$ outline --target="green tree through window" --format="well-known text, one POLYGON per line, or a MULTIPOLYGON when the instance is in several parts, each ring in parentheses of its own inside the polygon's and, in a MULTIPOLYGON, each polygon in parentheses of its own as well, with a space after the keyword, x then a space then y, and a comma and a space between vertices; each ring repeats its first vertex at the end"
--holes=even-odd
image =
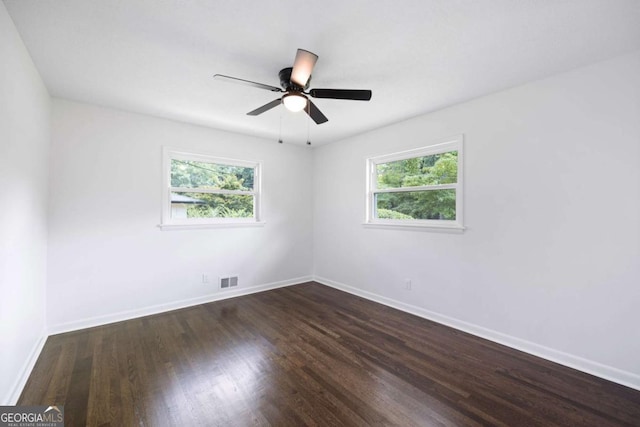
POLYGON ((412 150, 368 158, 368 179, 367 223, 374 225, 385 225, 462 228, 462 134, 440 143, 412 150))
MULTIPOLYGON (((457 182, 457 167, 458 151, 454 151, 445 153, 413 158, 378 164, 376 170, 378 189, 417 187, 431 185, 449 184, 457 182)), ((378 194, 376 198, 376 206, 378 210, 378 218, 405 219, 436 219, 455 220, 455 213, 456 197, 455 190, 448 189, 437 190, 402 192, 391 192, 378 194)))
POLYGON ((261 162, 221 158, 201 153, 191 153, 163 147, 163 178, 162 229, 182 229, 186 228, 263 225, 260 206, 261 202, 261 162))
MULTIPOLYGON (((222 190, 253 191, 254 177, 254 168, 185 160, 171 159, 171 186, 184 188, 222 190)), ((177 194, 196 200, 187 209, 187 218, 248 218, 254 216, 253 195, 211 193, 194 191, 195 192, 173 192, 177 194)))

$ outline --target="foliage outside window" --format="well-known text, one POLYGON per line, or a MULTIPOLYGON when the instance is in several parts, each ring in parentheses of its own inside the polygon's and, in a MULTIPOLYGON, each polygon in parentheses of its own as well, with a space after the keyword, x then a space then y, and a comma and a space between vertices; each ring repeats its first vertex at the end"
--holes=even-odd
POLYGON ((462 228, 462 135, 442 143, 414 150, 370 158, 367 163, 368 175, 367 224, 394 226, 413 226, 455 228, 462 228))
POLYGON ((218 158, 206 155, 187 153, 164 149, 164 175, 163 226, 183 225, 222 225, 259 223, 260 179, 260 164, 256 162, 218 158))

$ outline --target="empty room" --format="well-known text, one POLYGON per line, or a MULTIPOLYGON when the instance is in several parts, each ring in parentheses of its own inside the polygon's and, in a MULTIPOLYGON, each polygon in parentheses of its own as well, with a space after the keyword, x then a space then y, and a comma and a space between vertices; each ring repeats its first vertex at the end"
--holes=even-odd
POLYGON ((488 426, 640 426, 640 3, 636 0, 543 0, 301 1, 1 0, 0 11, 0 426, 299 426, 303 425, 488 426))

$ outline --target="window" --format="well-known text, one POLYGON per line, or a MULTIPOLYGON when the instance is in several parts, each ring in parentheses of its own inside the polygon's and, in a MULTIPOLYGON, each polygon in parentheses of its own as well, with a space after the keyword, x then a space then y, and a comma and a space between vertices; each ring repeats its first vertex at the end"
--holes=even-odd
POLYGON ((413 150, 370 158, 367 161, 367 196, 366 225, 450 228, 462 229, 462 135, 437 144, 413 150))
POLYGON ((170 150, 165 148, 163 152, 164 156, 163 170, 163 207, 161 228, 188 228, 194 226, 254 225, 260 223, 260 163, 254 161, 234 160, 170 150))

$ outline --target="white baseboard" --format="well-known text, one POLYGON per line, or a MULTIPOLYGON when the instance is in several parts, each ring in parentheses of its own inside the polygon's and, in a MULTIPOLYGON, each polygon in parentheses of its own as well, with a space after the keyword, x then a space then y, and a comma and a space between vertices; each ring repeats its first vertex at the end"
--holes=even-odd
POLYGON ((48 335, 53 335, 107 324, 160 313, 206 303, 227 299, 302 283, 313 280, 311 276, 304 276, 287 280, 232 290, 227 290, 194 298, 186 299, 147 307, 88 318, 49 326, 48 331, 48 335))
POLYGON ((402 302, 318 276, 314 276, 313 280, 317 282, 408 313, 466 332, 471 334, 548 360, 634 389, 640 390, 640 375, 619 369, 528 341, 505 334, 416 306, 408 304, 402 302))
POLYGON ((17 404, 18 400, 43 348, 47 338, 44 329, 39 338, 34 345, 21 370, 13 386, 10 390, 8 397, 6 399, 6 403, 2 403, 2 405, 8 405, 12 406, 17 404))

